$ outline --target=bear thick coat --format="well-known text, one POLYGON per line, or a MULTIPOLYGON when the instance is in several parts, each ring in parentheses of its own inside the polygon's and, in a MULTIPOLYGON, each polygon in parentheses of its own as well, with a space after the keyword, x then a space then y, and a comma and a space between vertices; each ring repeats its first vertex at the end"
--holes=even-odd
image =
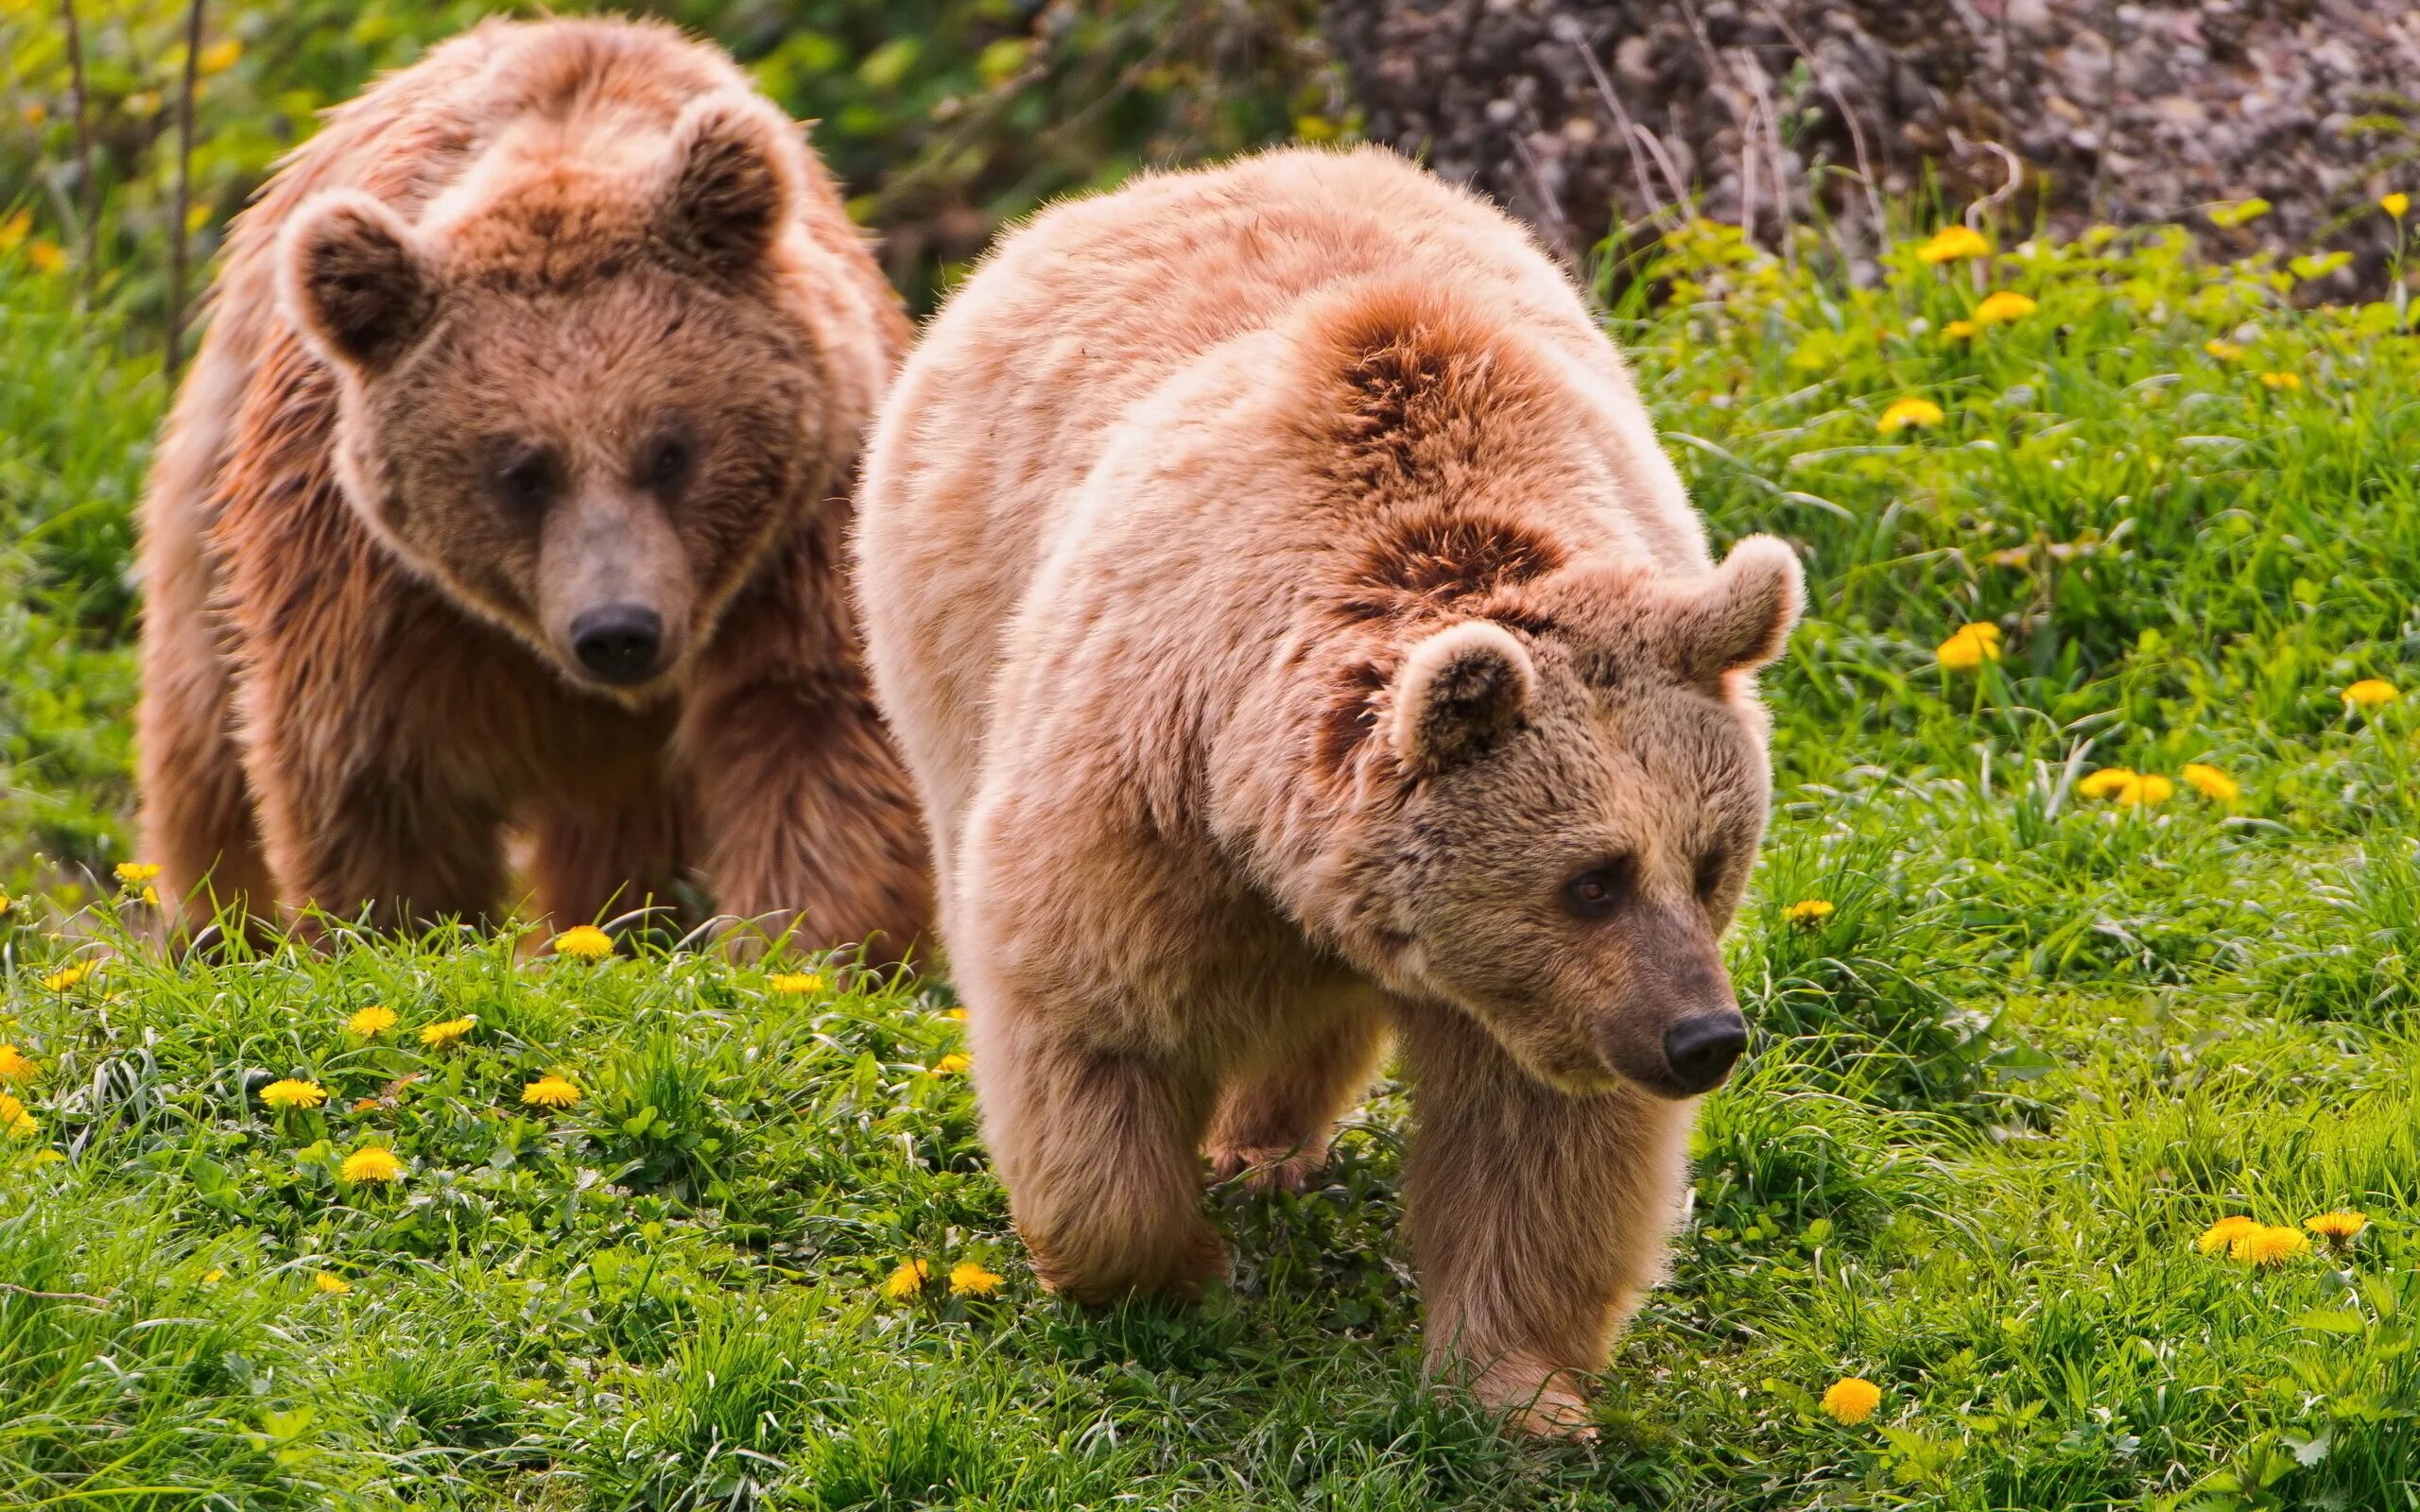
POLYGON ((142 854, 164 868, 161 890, 190 908, 242 902, 405 921, 490 916, 505 899, 504 832, 526 833, 538 908, 560 924, 668 898, 676 873, 697 872, 722 909, 820 945, 873 938, 895 954, 926 924, 930 881, 909 784, 871 702, 840 562, 857 445, 907 337, 906 319, 801 133, 719 53, 657 25, 562 21, 478 26, 342 108, 282 168, 231 232, 212 325, 176 403, 143 507, 142 854))
POLYGON ((988 1140, 1040 1276, 1080 1298, 1192 1290, 1223 1270, 1223 1246, 1201 1209, 1200 1153, 1219 1177, 1300 1184, 1395 1032, 1415 1091, 1408 1203, 1432 1364, 1540 1430, 1576 1426, 1587 1372, 1658 1272, 1683 1189, 1691 1099, 1725 1075, 1746 1037, 1718 950, 1761 838, 1771 781, 1752 670, 1779 653, 1802 592, 1794 556, 1767 537, 1741 541, 1720 567, 1618 357, 1565 277, 1503 215, 1387 153, 1287 150, 1059 206, 1008 238, 950 300, 907 364, 870 441, 855 551, 874 679, 921 789, 940 871, 942 936, 970 1011, 975 1076, 988 1140))

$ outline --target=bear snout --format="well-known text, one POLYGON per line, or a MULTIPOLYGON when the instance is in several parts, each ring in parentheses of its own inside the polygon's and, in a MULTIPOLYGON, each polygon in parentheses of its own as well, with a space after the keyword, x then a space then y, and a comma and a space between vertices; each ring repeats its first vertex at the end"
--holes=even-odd
POLYGON ((1662 1043, 1670 1079, 1684 1097, 1705 1093, 1723 1082, 1746 1047, 1747 1034, 1744 1019, 1737 1008, 1696 1014, 1681 1019, 1666 1030, 1662 1043))
POLYGON ((569 627, 573 651, 581 667, 599 679, 618 686, 644 682, 659 671, 665 641, 663 617, 653 609, 635 602, 614 602, 586 610, 574 617, 569 627))

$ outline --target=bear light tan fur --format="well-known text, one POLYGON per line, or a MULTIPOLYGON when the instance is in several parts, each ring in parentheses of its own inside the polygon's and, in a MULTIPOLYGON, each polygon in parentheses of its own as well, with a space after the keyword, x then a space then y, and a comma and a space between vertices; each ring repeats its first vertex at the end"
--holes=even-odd
POLYGON ((538 906, 562 923, 666 896, 676 871, 700 871, 721 907, 828 944, 879 936, 896 952, 925 925, 930 888, 909 783, 873 708, 840 562, 856 448, 908 333, 903 315, 799 131, 719 53, 655 25, 570 21, 479 26, 343 108, 285 164, 232 232, 213 322, 167 426, 142 514, 146 611, 139 730, 143 849, 177 900, 371 910, 382 922, 485 915, 502 902, 504 827, 529 833, 538 906))
POLYGON ((1287 150, 1056 207, 1008 238, 954 296, 909 359, 871 439, 855 551, 875 682, 919 783, 940 868, 943 939, 971 1012, 975 1076, 988 1140, 1040 1276, 1078 1298, 1190 1292, 1223 1270, 1223 1246, 1201 1210, 1200 1150, 1219 1176, 1299 1184, 1372 1074, 1392 1025, 1415 1091, 1408 1226, 1424 1287, 1430 1363, 1538 1430, 1578 1425, 1583 1382, 1659 1270, 1682 1190, 1692 1096, 1722 1078, 1745 1038, 1718 949, 1761 838, 1771 782, 1752 669, 1778 654, 1800 604, 1800 571, 1786 546, 1753 537, 1718 566, 1622 364, 1565 278, 1502 215, 1387 153, 1287 150))

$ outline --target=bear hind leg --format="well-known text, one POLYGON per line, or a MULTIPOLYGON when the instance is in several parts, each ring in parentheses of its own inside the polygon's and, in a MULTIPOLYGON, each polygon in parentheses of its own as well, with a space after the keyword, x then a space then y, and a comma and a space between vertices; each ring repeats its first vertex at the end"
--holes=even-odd
POLYGON ((1251 1192, 1302 1192, 1323 1164, 1335 1123, 1357 1102, 1373 1078, 1385 1045, 1385 1025, 1380 1016, 1357 1006, 1345 1010, 1274 1063, 1259 1067, 1230 1081, 1220 1096, 1205 1148, 1214 1180, 1224 1182, 1242 1177, 1251 1192))

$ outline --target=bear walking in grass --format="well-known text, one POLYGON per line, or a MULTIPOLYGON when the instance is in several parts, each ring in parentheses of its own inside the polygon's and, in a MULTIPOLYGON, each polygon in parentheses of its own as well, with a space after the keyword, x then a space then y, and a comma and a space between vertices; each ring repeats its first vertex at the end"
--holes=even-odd
POLYGON ((908 333, 903 314, 798 130, 719 53, 659 26, 586 21, 481 25, 340 110, 282 169, 231 234, 212 326, 176 404, 141 514, 147 610, 139 731, 143 850, 187 907, 247 899, 402 921, 488 915, 504 900, 503 831, 527 833, 537 906, 562 923, 666 896, 677 872, 698 871, 720 907, 821 944, 876 938, 896 953, 926 924, 930 883, 908 782, 871 702, 840 563, 856 447, 908 333))
POLYGON ((942 933, 971 1013, 975 1076, 988 1140, 1040 1277, 1079 1298, 1189 1292, 1223 1272, 1223 1246, 1202 1211, 1201 1151, 1216 1175, 1298 1186, 1371 1076, 1392 1026, 1415 1089, 1408 1203, 1432 1364, 1539 1431, 1582 1422, 1582 1381, 1659 1271, 1683 1189, 1691 1100, 1724 1078, 1746 1039, 1718 949, 1760 842, 1771 782, 1753 670, 1778 654, 1800 605, 1800 570, 1785 545, 1752 537, 1718 565, 1621 362, 1565 278, 1503 216, 1387 153, 1291 150, 1057 207, 1008 238, 950 301, 905 368, 870 444, 856 552, 874 679, 922 792, 941 875, 942 933))

